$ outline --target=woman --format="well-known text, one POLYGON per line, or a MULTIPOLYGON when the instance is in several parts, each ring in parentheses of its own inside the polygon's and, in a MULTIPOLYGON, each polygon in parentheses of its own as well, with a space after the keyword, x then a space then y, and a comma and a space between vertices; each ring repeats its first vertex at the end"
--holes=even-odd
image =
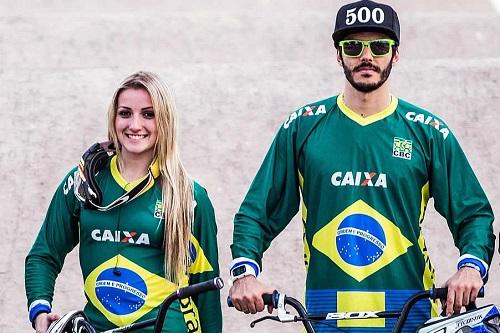
MULTIPOLYGON (((25 282, 31 322, 38 333, 45 333, 50 323, 60 317, 50 311, 55 280, 62 267, 66 255, 79 243, 79 256, 87 302, 84 312, 98 332, 154 317, 162 300, 180 285, 192 284, 216 277, 219 273, 214 211, 205 189, 189 178, 179 158, 176 143, 176 120, 173 102, 166 86, 154 73, 138 72, 126 78, 114 94, 108 113, 108 135, 111 142, 92 146, 83 156, 79 167, 72 170, 65 178, 55 193, 38 236, 26 259, 25 282)), ((219 292, 209 292, 174 304, 167 313, 163 332, 221 332, 222 325, 219 292)))

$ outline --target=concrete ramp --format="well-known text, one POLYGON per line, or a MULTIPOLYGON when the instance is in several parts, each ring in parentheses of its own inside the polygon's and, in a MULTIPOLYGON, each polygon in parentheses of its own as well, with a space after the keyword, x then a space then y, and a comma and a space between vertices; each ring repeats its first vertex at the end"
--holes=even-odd
MULTIPOLYGON (((331 37, 336 10, 347 1, 266 1, 95 1, 37 1, 15 2, 0 0, 0 65, 2 133, 0 140, 0 208, 1 213, 0 276, 3 286, 0 291, 0 326, 4 332, 29 332, 24 289, 24 259, 38 231, 54 190, 69 169, 76 165, 82 151, 92 143, 106 138, 106 110, 112 94, 121 79, 139 69, 156 71, 173 87, 181 121, 181 148, 183 160, 191 174, 208 189, 218 216, 220 265, 223 278, 227 280, 233 217, 277 129, 290 112, 309 102, 336 94, 342 90, 344 75, 336 62, 331 37)), ((402 29, 401 61, 392 71, 392 89, 394 94, 429 110, 445 119, 460 141, 498 216, 500 201, 500 135, 500 14, 492 2, 484 0, 390 1, 399 13, 402 29)), ((301 224, 297 217, 275 241, 265 256, 262 281, 300 299, 303 294, 304 276, 301 224)), ((458 255, 444 220, 435 213, 430 204, 424 228, 432 261, 437 269, 438 284, 442 284, 454 271, 458 255)), ((69 255, 57 283, 54 310, 60 314, 84 306, 81 275, 76 251, 69 255)), ((247 324, 257 316, 246 316, 224 307, 225 332, 298 332, 300 324, 263 323, 252 331, 247 324)), ((479 304, 500 303, 500 277, 499 260, 496 252, 485 297, 479 304)), ((223 305, 228 291, 227 286, 222 293, 223 305)))

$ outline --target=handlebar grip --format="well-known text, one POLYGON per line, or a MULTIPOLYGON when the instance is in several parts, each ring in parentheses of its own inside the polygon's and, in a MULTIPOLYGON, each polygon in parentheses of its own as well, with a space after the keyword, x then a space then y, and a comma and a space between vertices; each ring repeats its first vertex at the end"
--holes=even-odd
POLYGON ((273 300, 274 298, 274 293, 272 294, 263 294, 262 297, 265 305, 273 305, 274 308, 274 304, 275 305, 273 300))
MULTIPOLYGON (((262 298, 264 302, 264 305, 271 305, 275 308, 276 308, 277 300, 279 294, 276 290, 272 293, 274 294, 264 294, 263 293, 262 298)), ((228 307, 234 307, 234 305, 230 296, 228 296, 227 299, 227 303, 228 307)))
MULTIPOLYGON (((430 297, 432 300, 441 299, 445 299, 447 296, 448 290, 445 286, 445 288, 434 288, 430 290, 430 297)), ((479 291, 477 298, 483 298, 484 296, 484 287, 482 287, 479 291)))
POLYGON ((209 291, 223 289, 224 285, 222 278, 216 276, 216 278, 189 286, 178 289, 177 294, 179 299, 187 298, 193 296, 209 291))

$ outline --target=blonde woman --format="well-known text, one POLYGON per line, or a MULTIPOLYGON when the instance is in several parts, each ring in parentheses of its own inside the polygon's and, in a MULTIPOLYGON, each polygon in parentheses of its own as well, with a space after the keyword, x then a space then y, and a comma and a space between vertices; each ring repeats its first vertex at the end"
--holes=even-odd
MULTIPOLYGON (((108 134, 110 142, 94 145, 83 155, 79 167, 70 171, 56 191, 39 234, 26 259, 25 276, 30 319, 37 332, 45 333, 51 322, 59 318, 51 309, 55 280, 62 267, 66 254, 79 244, 80 262, 87 301, 84 313, 98 332, 154 317, 162 300, 179 286, 196 283, 216 277, 219 273, 214 211, 205 189, 190 179, 179 158, 176 143, 176 123, 175 108, 167 87, 156 74, 148 72, 137 72, 126 78, 114 94, 108 113, 108 134)), ((167 313, 163 332, 221 332, 222 325, 219 292, 209 292, 174 304, 167 313)))

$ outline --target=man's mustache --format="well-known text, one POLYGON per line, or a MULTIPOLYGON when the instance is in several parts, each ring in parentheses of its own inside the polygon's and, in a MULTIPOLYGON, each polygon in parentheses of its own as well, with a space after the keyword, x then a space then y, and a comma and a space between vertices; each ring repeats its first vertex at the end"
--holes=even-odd
POLYGON ((380 67, 374 65, 368 62, 366 62, 358 65, 353 68, 353 72, 357 72, 362 70, 365 69, 371 69, 378 73, 382 72, 381 71, 380 67))

